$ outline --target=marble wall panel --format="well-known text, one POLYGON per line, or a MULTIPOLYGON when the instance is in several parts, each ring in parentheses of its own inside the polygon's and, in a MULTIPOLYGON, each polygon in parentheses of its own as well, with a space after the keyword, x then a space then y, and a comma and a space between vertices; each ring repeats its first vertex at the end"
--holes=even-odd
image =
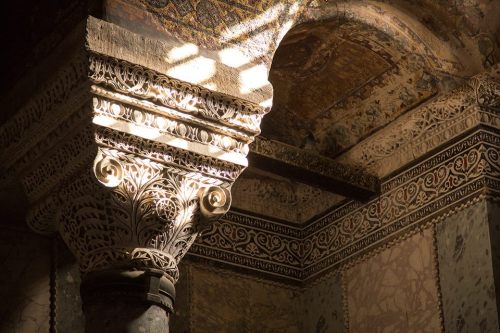
POLYGON ((459 333, 472 332, 499 332, 498 317, 495 299, 495 288, 492 267, 490 240, 487 218, 487 202, 482 200, 472 206, 457 213, 447 218, 437 226, 437 240, 444 322, 446 332, 455 332, 459 333))
POLYGON ((305 289, 303 293, 303 333, 342 333, 346 332, 344 322, 344 313, 342 294, 342 280, 340 274, 324 276, 320 281, 305 289))
POLYGON ((191 271, 190 327, 192 333, 205 332, 232 333, 302 333, 300 291, 293 289, 248 277, 244 277, 227 271, 220 271, 193 265, 191 271))
POLYGON ((2 274, 0 274, 0 327, 1 333, 44 333, 49 332, 50 302, 50 256, 51 244, 50 239, 22 230, 13 230, 5 228, 0 233, 0 263, 2 267, 2 274))
POLYGON ((56 328, 57 332, 84 333, 84 325, 85 323, 80 295, 80 275, 79 266, 74 257, 61 240, 57 245, 56 261, 57 263, 55 274, 56 284, 55 294, 56 306, 56 328))
MULTIPOLYGON (((493 270, 494 276, 496 297, 497 309, 500 314, 500 311, 500 201, 488 201, 487 206, 491 245, 492 247, 493 270)), ((500 315, 499 316, 498 321, 500 327, 500 315)))
POLYGON ((433 246, 433 229, 427 229, 401 242, 346 270, 345 274, 347 293, 349 332, 353 333, 404 332, 441 332, 439 313, 438 293, 433 246))

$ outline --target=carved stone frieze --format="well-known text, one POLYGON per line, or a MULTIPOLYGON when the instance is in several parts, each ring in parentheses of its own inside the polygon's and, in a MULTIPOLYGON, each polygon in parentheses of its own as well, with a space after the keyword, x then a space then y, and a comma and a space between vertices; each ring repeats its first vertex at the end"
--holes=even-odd
POLYGON ((360 207, 353 207, 349 214, 333 221, 328 216, 316 223, 314 232, 307 236, 304 243, 304 275, 310 276, 333 264, 338 265, 357 252, 366 251, 377 242, 393 237, 404 230, 408 230, 417 224, 436 217, 453 208, 456 203, 465 200, 472 195, 476 195, 495 190, 488 182, 488 178, 497 183, 500 178, 500 143, 498 134, 487 132, 480 132, 440 154, 448 157, 435 157, 433 162, 427 164, 423 172, 395 186, 378 198, 360 207), (327 220, 332 221, 329 225, 327 220))
POLYGON ((212 92, 207 89, 174 79, 137 65, 115 59, 92 54, 90 58, 90 78, 95 84, 99 84, 124 94, 155 102, 167 107, 200 116, 205 119, 214 120, 229 126, 240 129, 252 135, 260 133, 260 123, 263 117, 268 110, 255 104, 221 94, 212 92))
POLYGON ((336 267, 361 254, 402 234, 417 229, 424 224, 436 221, 476 197, 484 194, 500 196, 500 132, 488 130, 478 130, 398 175, 381 183, 382 195, 365 204, 352 200, 324 216, 302 227, 295 227, 233 212, 228 214, 203 234, 192 247, 189 255, 224 262, 230 265, 251 269, 265 274, 271 278, 284 279, 294 283, 304 281, 336 267))
POLYGON ((384 129, 366 139, 336 159, 341 162, 364 168, 375 173, 380 177, 384 177, 408 163, 458 136, 464 132, 482 124, 493 127, 499 128, 500 124, 499 104, 500 88, 500 65, 496 65, 487 72, 475 76, 464 86, 434 100, 410 113, 403 115, 384 129))
POLYGON ((0 145, 3 149, 0 158, 2 167, 8 168, 28 150, 33 148, 39 141, 64 123, 68 121, 67 117, 73 112, 81 108, 88 98, 86 79, 87 70, 86 65, 86 59, 83 52, 78 51, 71 55, 69 61, 62 67, 56 71, 49 82, 41 89, 6 123, 0 127, 0 145))
POLYGON ((57 215, 58 228, 69 247, 80 258, 80 269, 85 273, 111 268, 160 269, 175 282, 178 277, 177 264, 187 251, 199 232, 205 227, 209 221, 218 217, 228 210, 231 200, 230 192, 226 184, 206 182, 197 172, 188 172, 116 150, 105 148, 100 148, 94 163, 94 175, 87 174, 66 185, 60 193, 60 201, 62 206, 57 215), (66 201, 62 198, 75 198, 66 201))

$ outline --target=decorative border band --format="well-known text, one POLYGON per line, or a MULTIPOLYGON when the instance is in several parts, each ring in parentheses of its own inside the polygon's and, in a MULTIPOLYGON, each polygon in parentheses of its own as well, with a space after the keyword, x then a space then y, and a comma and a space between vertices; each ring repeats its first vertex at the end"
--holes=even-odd
POLYGON ((405 232, 437 218, 454 207, 483 194, 491 194, 495 195, 500 193, 500 136, 497 129, 479 129, 382 184, 383 192, 380 196, 365 204, 349 202, 311 224, 301 229, 233 212, 228 214, 197 240, 190 252, 191 256, 225 263, 230 266, 245 267, 272 278, 287 279, 292 283, 302 282, 334 269, 352 258, 392 239, 405 232))
POLYGON ((243 130, 253 135, 260 133, 260 123, 263 117, 269 110, 252 103, 210 91, 205 88, 180 81, 146 68, 124 61, 96 54, 90 54, 90 78, 94 84, 100 85, 111 88, 117 92, 155 102, 182 112, 197 114, 209 120, 219 122, 231 127, 243 130))

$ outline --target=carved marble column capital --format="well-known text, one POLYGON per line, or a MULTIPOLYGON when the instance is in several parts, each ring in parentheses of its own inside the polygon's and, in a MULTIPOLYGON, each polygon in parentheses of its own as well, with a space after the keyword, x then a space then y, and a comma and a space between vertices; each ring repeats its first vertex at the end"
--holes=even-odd
POLYGON ((179 167, 167 165, 115 149, 100 147, 93 165, 93 172, 72 182, 60 195, 61 205, 57 220, 60 233, 72 251, 79 257, 81 270, 84 274, 97 271, 113 269, 142 270, 154 269, 161 270, 174 284, 178 278, 177 264, 186 253, 200 231, 207 226, 209 222, 223 215, 229 208, 231 201, 231 195, 228 182, 222 182, 204 177, 198 172, 184 170, 179 167))
POLYGON ((231 203, 231 186, 247 165, 249 145, 260 131, 260 121, 268 109, 253 102, 207 89, 199 85, 178 80, 155 70, 88 49, 79 49, 53 77, 56 82, 47 84, 39 95, 34 95, 26 108, 0 130, 0 138, 8 143, 3 166, 17 175, 23 184, 30 203, 28 222, 33 229, 46 233, 58 231, 80 262, 81 271, 85 274, 108 270, 161 270, 173 284, 178 280, 177 265, 198 235, 205 227, 228 211, 231 203), (23 137, 12 141, 12 134, 17 132, 23 137))
POLYGON ((248 145, 259 131, 260 119, 266 111, 250 103, 211 92, 204 88, 176 80, 140 66, 91 53, 89 71, 93 125, 91 131, 97 153, 92 166, 93 173, 65 183, 58 195, 59 214, 55 222, 58 229, 74 253, 79 257, 82 272, 86 273, 109 269, 160 269, 174 284, 178 278, 177 264, 187 251, 201 230, 228 210, 231 202, 231 185, 247 164, 248 145))
POLYGON ((249 143, 258 131, 259 115, 243 102, 212 94, 208 90, 175 80, 137 65, 96 55, 90 55, 90 70, 94 140, 99 150, 93 164, 93 175, 98 183, 89 180, 77 185, 78 180, 64 197, 81 198, 92 192, 95 205, 80 206, 77 199, 66 203, 57 223, 59 230, 70 247, 80 259, 82 273, 112 268, 143 269, 161 269, 174 283, 178 278, 177 264, 187 251, 200 231, 211 221, 223 215, 229 209, 231 201, 230 186, 245 166, 249 143), (97 193, 102 193, 102 198, 95 200, 97 193), (94 217, 88 222, 93 209, 94 217))

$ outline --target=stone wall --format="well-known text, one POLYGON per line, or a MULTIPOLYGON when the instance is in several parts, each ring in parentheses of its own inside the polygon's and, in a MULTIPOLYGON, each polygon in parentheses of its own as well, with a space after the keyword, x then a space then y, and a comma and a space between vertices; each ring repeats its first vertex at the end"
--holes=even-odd
POLYGON ((302 295, 302 306, 303 304, 302 323, 303 333, 325 333, 330 332, 341 333, 348 332, 345 328, 344 308, 342 278, 341 274, 335 273, 327 275, 305 288, 302 295))
POLYGON ((50 239, 16 228, 3 228, 0 234, 0 262, 2 266, 2 274, 0 274, 0 326, 0 332, 11 333, 22 333, 31 332, 36 333, 49 332, 50 320, 50 276, 51 260, 50 256, 51 246, 50 239))
POLYGON ((187 301, 179 300, 182 305, 187 305, 189 330, 183 328, 179 332, 219 332, 224 333, 241 332, 302 333, 300 291, 297 289, 247 276, 236 274, 232 272, 208 267, 203 265, 186 263, 183 270, 185 274, 182 278, 189 282, 189 294, 180 296, 187 296, 187 301))
POLYGON ((495 201, 478 197, 455 211, 451 212, 442 219, 427 225, 425 229, 402 237, 350 262, 336 273, 336 278, 323 279, 322 283, 314 283, 307 293, 314 294, 315 306, 308 306, 304 314, 304 332, 446 332, 498 332, 498 308, 496 303, 498 292, 498 274, 500 205, 495 201), (324 312, 337 313, 338 309, 344 309, 335 319, 325 320, 324 312), (316 320, 316 328, 308 318, 312 315, 324 319, 316 320), (328 285, 335 281, 333 288, 328 285))
POLYGON ((498 313, 495 294, 495 282, 492 264, 492 250, 490 240, 490 232, 488 222, 488 210, 489 202, 482 200, 472 206, 447 218, 437 226, 437 241, 439 257, 439 267, 445 328, 447 332, 499 332, 498 313))
POLYGON ((434 255, 432 229, 427 229, 422 232, 416 234, 404 241, 377 254, 345 271, 345 283, 346 287, 349 331, 353 333, 372 332, 439 332, 440 328, 438 287, 436 279, 436 267, 434 255))

